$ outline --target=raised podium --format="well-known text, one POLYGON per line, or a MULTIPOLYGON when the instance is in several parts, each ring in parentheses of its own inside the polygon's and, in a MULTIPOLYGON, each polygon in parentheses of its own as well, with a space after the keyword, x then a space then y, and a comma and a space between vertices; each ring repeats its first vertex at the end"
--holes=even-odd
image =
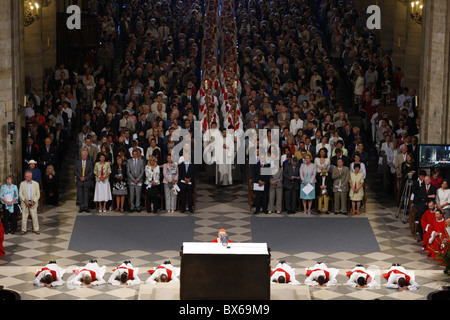
POLYGON ((219 243, 185 242, 181 249, 180 294, 180 300, 270 300, 270 250, 265 243, 229 243, 227 247, 219 243))

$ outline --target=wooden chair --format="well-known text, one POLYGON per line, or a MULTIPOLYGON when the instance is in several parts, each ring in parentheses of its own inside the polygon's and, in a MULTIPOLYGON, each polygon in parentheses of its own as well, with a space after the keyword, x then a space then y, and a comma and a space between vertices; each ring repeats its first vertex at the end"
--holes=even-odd
MULTIPOLYGON (((194 182, 193 199, 193 206, 194 211, 196 210, 197 198, 197 180, 199 178, 197 178, 193 180, 195 181, 194 182)), ((178 193, 177 198, 177 210, 180 210, 180 197, 178 193)))
POLYGON ((253 192, 253 180, 249 179, 248 182, 248 199, 249 211, 253 211, 252 210, 253 199, 255 198, 255 196, 253 192))
POLYGON ((416 223, 415 219, 416 211, 417 213, 417 208, 412 209, 413 200, 410 200, 409 207, 409 226, 411 234, 413 235, 415 240, 417 240, 417 233, 418 223, 416 223))
POLYGON ((39 182, 40 190, 40 196, 39 203, 40 215, 41 213, 42 215, 45 202, 45 194, 42 182, 39 182))

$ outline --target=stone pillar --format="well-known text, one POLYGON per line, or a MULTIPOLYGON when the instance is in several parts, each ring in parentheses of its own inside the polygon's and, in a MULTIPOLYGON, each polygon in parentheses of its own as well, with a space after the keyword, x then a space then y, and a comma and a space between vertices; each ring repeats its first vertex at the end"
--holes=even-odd
MULTIPOLYGON (((25 53, 25 61, 24 59, 26 73, 24 74, 27 78, 27 83, 29 80, 29 87, 26 88, 27 94, 32 92, 33 89, 36 90, 36 94, 42 98, 42 92, 43 76, 44 76, 42 60, 43 60, 42 40, 42 23, 43 19, 41 14, 40 20, 35 21, 30 25, 25 27, 24 37, 25 53)), ((42 11, 42 7, 38 10, 42 11)))
POLYGON ((24 55, 23 34, 24 30, 23 21, 23 1, 11 0, 0 0, 0 31, 0 72, 0 183, 4 183, 6 174, 13 174, 16 178, 15 183, 21 182, 22 167, 21 169, 22 156, 22 133, 21 129, 24 124, 24 119, 23 112, 19 112, 19 104, 24 104, 24 55), (15 122, 15 135, 11 136, 8 133, 8 122, 15 122))
POLYGON ((425 144, 450 144, 450 103, 449 99, 450 85, 449 77, 450 65, 450 3, 446 0, 427 0, 424 4, 425 11, 424 13, 425 19, 423 28, 424 32, 423 38, 424 40, 423 45, 424 51, 422 67, 422 83, 419 95, 420 115, 421 119, 420 138, 420 143, 425 144))
MULTIPOLYGON (((394 21, 392 33, 392 39, 393 43, 392 48, 392 52, 393 65, 401 67, 403 71, 405 64, 406 33, 407 29, 406 28, 407 10, 406 6, 398 1, 392 1, 395 3, 393 7, 393 15, 394 21)), ((383 33, 386 31, 382 29, 383 33)))
POLYGON ((418 90, 420 86, 420 74, 421 62, 423 55, 422 25, 417 23, 412 19, 410 17, 411 10, 411 6, 407 6, 406 29, 406 41, 405 50, 404 69, 403 67, 404 75, 403 84, 405 87, 412 88, 418 90))
POLYGON ((395 25, 397 21, 395 17, 395 9, 397 5, 397 1, 387 0, 380 0, 381 18, 381 33, 380 43, 381 47, 387 50, 393 50, 394 46, 394 33, 395 25))
POLYGON ((57 63, 56 58, 56 42, 57 38, 56 33, 56 5, 54 1, 49 7, 40 7, 40 19, 34 22, 29 26, 25 27, 25 53, 26 75, 29 79, 31 83, 31 88, 36 90, 36 94, 42 98, 43 77, 49 72, 53 73, 54 68, 57 63))
POLYGON ((57 59, 57 47, 56 43, 57 39, 57 15, 56 17, 57 7, 55 1, 48 7, 43 7, 42 10, 42 56, 43 60, 42 61, 44 72, 45 75, 49 72, 53 73, 56 64, 58 64, 57 59))

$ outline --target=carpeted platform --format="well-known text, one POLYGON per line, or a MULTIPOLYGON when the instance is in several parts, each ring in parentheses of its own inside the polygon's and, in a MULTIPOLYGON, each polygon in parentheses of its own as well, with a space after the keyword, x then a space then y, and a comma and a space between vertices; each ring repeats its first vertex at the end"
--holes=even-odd
POLYGON ((77 216, 73 229, 68 249, 78 251, 107 250, 119 251, 136 250, 147 250, 151 251, 166 250, 179 250, 183 242, 189 241, 193 241, 194 227, 194 217, 172 217, 150 216, 77 216))
POLYGON ((380 249, 369 222, 367 218, 337 217, 263 217, 260 216, 251 218, 252 242, 266 242, 272 251, 293 252, 379 252, 380 249))

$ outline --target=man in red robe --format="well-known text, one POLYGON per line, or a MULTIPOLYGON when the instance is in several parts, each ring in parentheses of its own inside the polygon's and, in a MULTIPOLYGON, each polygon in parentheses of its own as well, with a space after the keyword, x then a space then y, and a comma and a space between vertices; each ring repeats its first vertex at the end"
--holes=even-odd
MULTIPOLYGON (((212 240, 213 243, 222 243, 222 237, 228 237, 228 235, 225 229, 220 229, 218 232, 218 237, 212 240)), ((227 238, 228 243, 231 243, 232 241, 228 239, 227 238)))
POLYGON ((428 243, 432 230, 432 226, 434 219, 435 221, 435 216, 436 206, 434 200, 432 200, 428 202, 428 210, 424 212, 424 213, 421 218, 420 224, 423 230, 422 245, 422 249, 423 251, 427 251, 428 243))
POLYGON ((4 229, 2 224, 0 221, 0 256, 4 256, 5 255, 5 251, 3 246, 4 236, 4 229))
POLYGON ((430 236, 428 243, 428 254, 431 258, 436 259, 441 245, 444 238, 446 234, 446 221, 444 217, 443 210, 437 209, 435 213, 435 220, 433 221, 432 228, 430 236))

